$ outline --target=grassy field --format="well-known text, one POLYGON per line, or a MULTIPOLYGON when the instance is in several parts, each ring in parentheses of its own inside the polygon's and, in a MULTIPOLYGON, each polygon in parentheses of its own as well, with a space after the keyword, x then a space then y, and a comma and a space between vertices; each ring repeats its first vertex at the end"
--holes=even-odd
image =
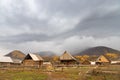
POLYGON ((8 70, 0 70, 0 80, 120 80, 120 65, 113 65, 109 66, 100 66, 96 68, 94 67, 96 66, 87 66, 75 67, 67 68, 63 68, 63 72, 61 68, 59 70, 51 72, 46 71, 42 70, 32 69, 34 70, 10 70, 12 69, 8 70))
POLYGON ((47 75, 41 72, 34 70, 36 71, 10 71, 12 70, 8 71, 9 70, 5 71, 1 70, 3 71, 0 71, 0 80, 46 80, 47 79, 47 75))

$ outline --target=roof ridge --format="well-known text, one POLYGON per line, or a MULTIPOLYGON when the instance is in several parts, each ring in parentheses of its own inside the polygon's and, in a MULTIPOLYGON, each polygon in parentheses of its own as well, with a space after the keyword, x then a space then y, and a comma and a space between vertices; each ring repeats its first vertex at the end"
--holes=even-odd
POLYGON ((65 51, 60 57, 60 59, 64 58, 63 59, 65 58, 68 59, 66 58, 71 59, 76 60, 69 52, 65 51), (68 55, 65 55, 66 54, 68 55), (68 57, 66 57, 66 56, 67 56, 68 57))

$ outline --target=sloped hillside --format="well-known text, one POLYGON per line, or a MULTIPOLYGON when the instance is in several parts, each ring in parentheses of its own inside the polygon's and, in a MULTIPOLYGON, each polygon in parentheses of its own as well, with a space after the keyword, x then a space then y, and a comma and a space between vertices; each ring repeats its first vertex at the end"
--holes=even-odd
POLYGON ((113 53, 120 54, 120 51, 118 50, 113 49, 108 47, 102 46, 96 46, 98 47, 93 47, 85 50, 79 53, 76 54, 79 55, 102 55, 108 53, 113 53))

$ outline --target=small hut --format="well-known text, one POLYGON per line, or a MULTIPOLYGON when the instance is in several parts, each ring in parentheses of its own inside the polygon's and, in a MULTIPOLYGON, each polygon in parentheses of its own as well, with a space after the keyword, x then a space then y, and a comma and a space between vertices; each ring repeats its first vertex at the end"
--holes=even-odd
POLYGON ((43 61, 42 57, 38 54, 27 54, 23 61, 22 62, 24 66, 26 66, 33 67, 31 66, 35 67, 39 67, 38 68, 42 65, 43 61))
POLYGON ((60 56, 60 62, 65 65, 69 65, 77 63, 77 61, 71 54, 66 51, 60 56))
POLYGON ((109 64, 110 62, 110 60, 106 57, 103 55, 100 56, 93 61, 91 61, 91 65, 97 65, 95 64, 99 65, 104 64, 109 64))
POLYGON ((106 57, 102 55, 98 57, 96 61, 96 64, 100 64, 98 63, 102 64, 106 64, 110 63, 110 60, 106 57))
POLYGON ((13 63, 12 59, 9 57, 1 56, 0 59, 0 67, 7 67, 11 65, 11 63, 13 63))

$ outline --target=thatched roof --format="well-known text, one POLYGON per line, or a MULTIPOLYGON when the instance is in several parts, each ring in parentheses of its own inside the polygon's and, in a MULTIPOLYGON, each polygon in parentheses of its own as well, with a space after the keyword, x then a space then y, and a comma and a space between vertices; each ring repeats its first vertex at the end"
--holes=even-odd
POLYGON ((110 62, 108 58, 107 60, 107 57, 106 57, 102 55, 98 57, 96 61, 97 62, 110 62))
POLYGON ((66 51, 60 56, 60 60, 76 60, 71 54, 66 51))
POLYGON ((96 62, 110 62, 111 60, 107 57, 105 55, 101 55, 99 56, 93 56, 89 58, 89 61, 96 62))
POLYGON ((26 55, 25 59, 31 59, 35 61, 43 61, 43 58, 38 54, 30 54, 26 55))

